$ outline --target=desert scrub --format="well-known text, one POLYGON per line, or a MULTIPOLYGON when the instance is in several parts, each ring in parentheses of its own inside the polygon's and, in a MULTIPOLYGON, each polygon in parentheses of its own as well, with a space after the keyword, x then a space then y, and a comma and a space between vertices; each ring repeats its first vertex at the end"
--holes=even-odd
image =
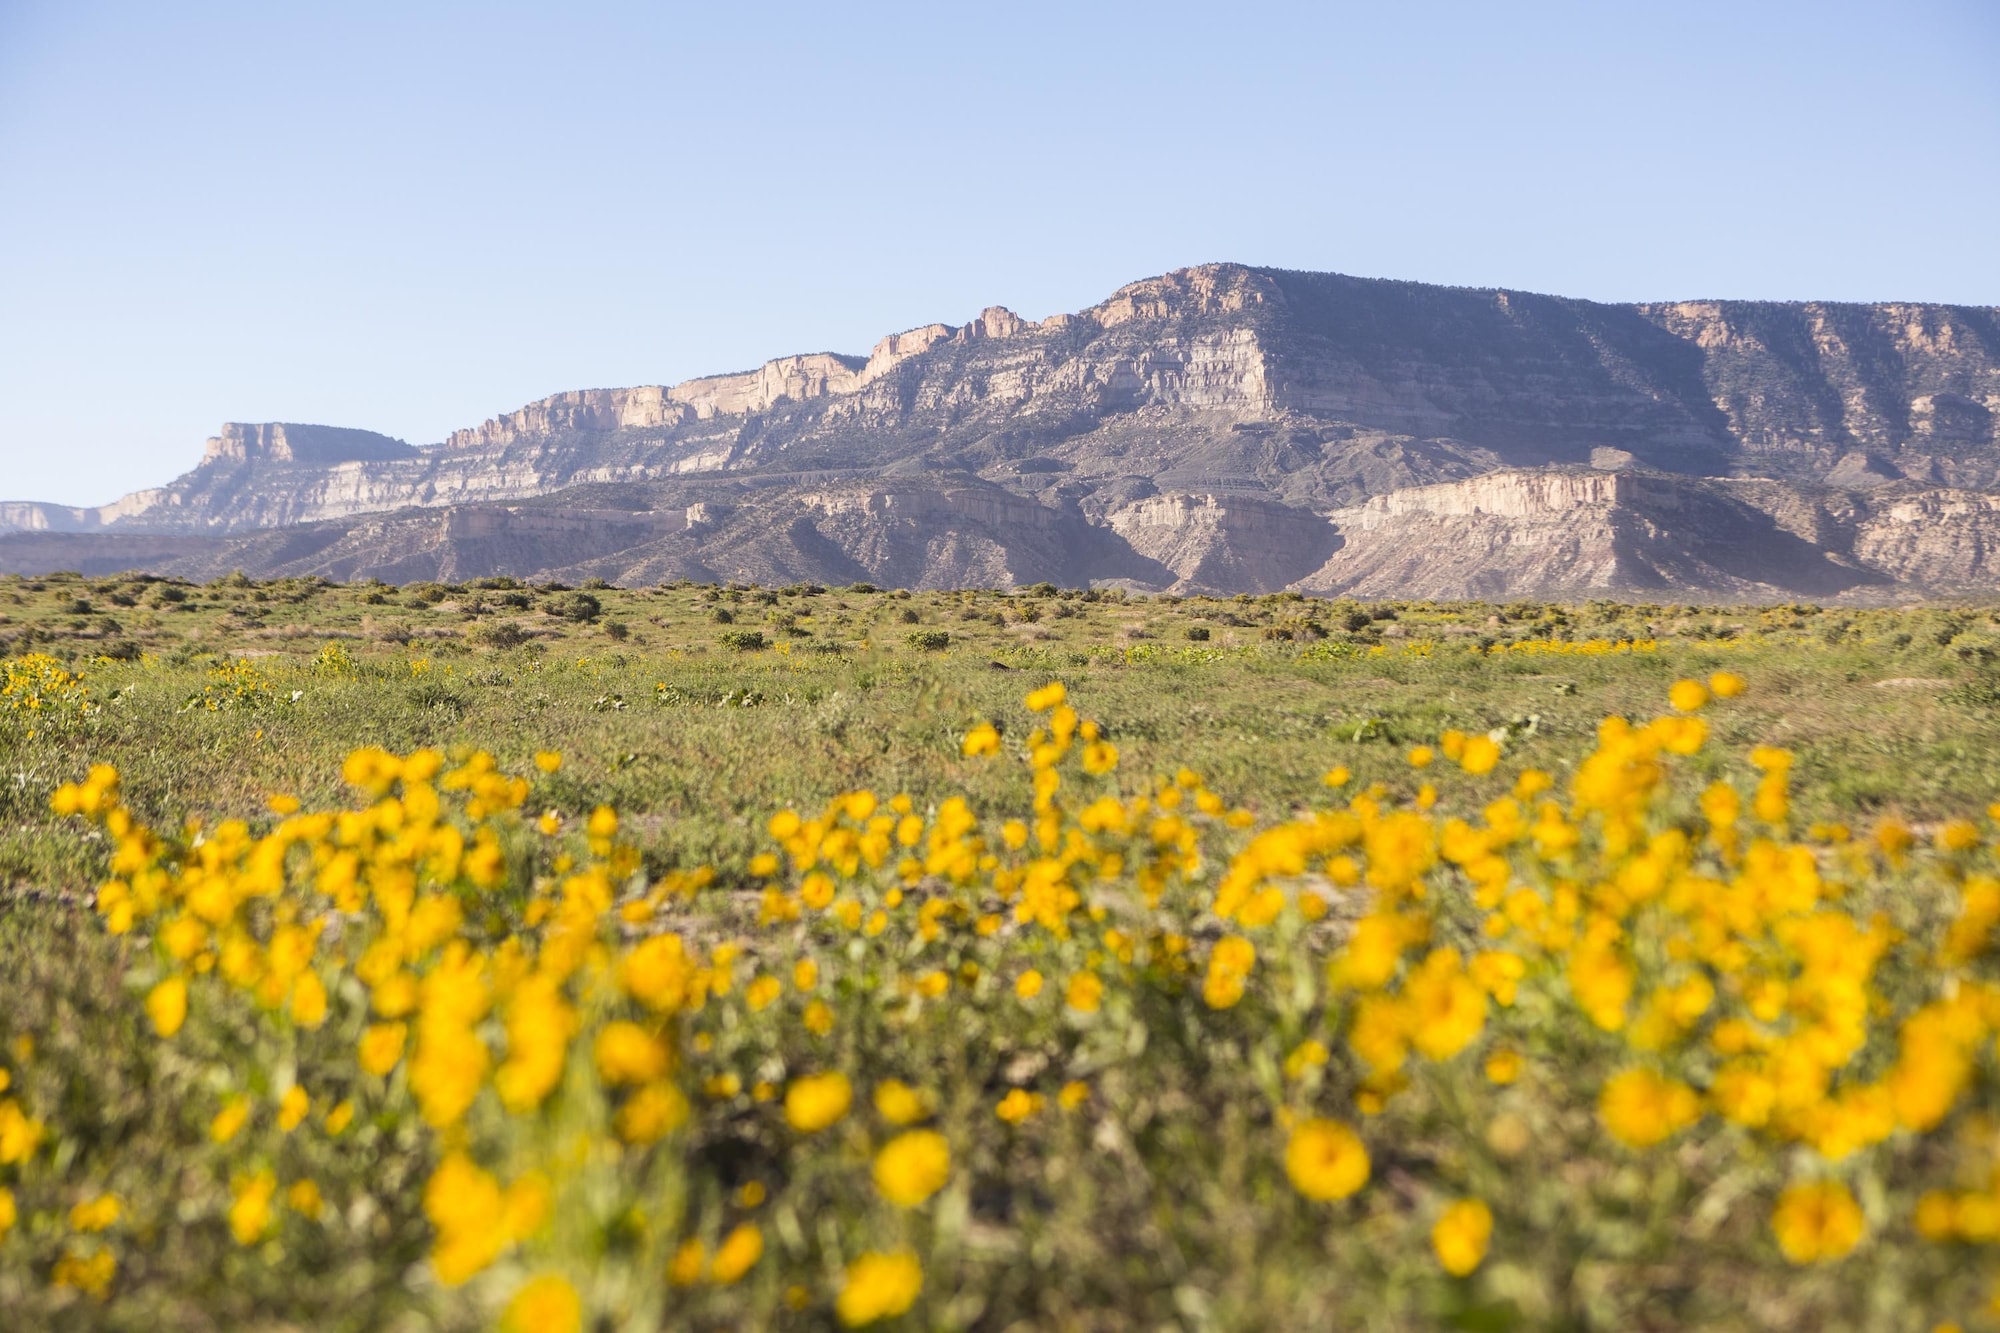
POLYGON ((1995 824, 1985 812, 1928 826, 1801 820, 1793 810, 1795 753, 1760 743, 1720 752, 1712 736, 1756 698, 1725 668, 1667 682, 1648 721, 1607 715, 1536 765, 1509 730, 1410 732, 1378 781, 1333 766, 1261 818, 1188 765, 1134 766, 1132 738, 1083 716, 1053 681, 949 733, 950 769, 991 797, 846 787, 811 805, 766 809, 743 867, 648 866, 627 818, 551 747, 512 770, 478 747, 353 750, 339 765, 345 796, 273 795, 257 817, 162 829, 135 815, 119 770, 97 765, 52 793, 52 814, 98 831, 109 856, 80 948, 88 984, 55 978, 31 918, 8 913, 0 951, 41 998, 0 1011, 0 1180, 12 1217, 0 1242, 0 1295, 41 1323, 376 1319, 550 1327, 1064 1324, 1157 1328, 1198 1303, 1208 1327, 1732 1324, 1749 1308, 1801 1329, 1968 1316, 1988 1300, 1995 1030, 2000 1030, 1995 824))
MULTIPOLYGON (((1811 853, 1822 883, 1807 915, 1848 914, 1865 954, 1877 911, 1903 936, 1872 963, 1864 1046, 1825 1080, 1822 1105, 1864 1112, 1901 1061, 1905 1026, 1949 989, 1991 985, 1990 954, 1937 963, 1954 919, 1977 920, 1993 832, 1984 812, 2000 720, 1976 689, 1989 669, 1949 649, 1983 614, 1887 610, 1375 605, 1358 641, 1327 608, 1328 639, 1264 642, 1259 631, 1313 605, 1268 600, 1039 598, 1070 643, 1038 643, 960 611, 1009 601, 916 591, 883 597, 962 639, 965 651, 917 653, 869 602, 783 589, 594 589, 605 617, 648 627, 623 645, 580 623, 536 615, 530 643, 492 648, 428 600, 302 580, 200 587, 66 577, 0 581, 0 635, 83 679, 91 703, 56 726, 0 726, 0 923, 21 946, 0 956, 0 1057, 29 1157, 0 1166, 17 1218, 0 1244, 0 1306, 35 1327, 329 1326, 481 1327, 568 1307, 641 1325, 620 1284, 660 1285, 666 1325, 814 1327, 872 1310, 910 1326, 978 1322, 1213 1327, 1674 1324, 1868 1328, 1975 1314, 1987 1294, 1979 1124, 1993 1112, 1990 1041, 1943 1122, 1857 1145, 1729 1119, 1763 1100, 1743 1061, 1784 1055, 1807 1011, 1854 980, 1804 983, 1797 925, 1744 926, 1749 974, 1669 956, 1658 895, 1623 918, 1608 954, 1632 976, 1623 1029, 1600 1028, 1607 968, 1534 938, 1508 914, 1517 886, 1585 923, 1627 873, 1576 786, 1607 717, 1653 718, 1676 680, 1740 674, 1750 691, 1693 713, 1710 734, 1692 754, 1656 753, 1645 836, 1687 839, 1667 878, 1735 911, 1771 892, 1758 844, 1811 853), (162 954, 166 925, 196 902, 189 878, 119 935, 97 902, 110 883, 154 893, 102 819, 53 814, 51 796, 103 761, 118 767, 116 810, 191 872, 210 856, 250 883, 279 830, 403 818, 342 774, 357 745, 445 762, 428 784, 469 855, 490 827, 508 869, 497 890, 420 868, 410 907, 440 894, 461 904, 450 940, 406 961, 416 1007, 382 1014, 356 968, 397 902, 339 911, 316 863, 361 845, 287 840, 279 890, 247 896, 189 960, 162 954), (614 809, 613 846, 637 861, 598 927, 607 966, 647 935, 668 934, 727 989, 677 1013, 671 1074, 688 1111, 646 1154, 618 1136, 617 1114, 645 1083, 588 1090, 603 1027, 655 1021, 569 979, 562 1085, 531 1115, 498 1101, 513 1050, 510 957, 541 957, 569 881, 598 864, 591 818, 614 809), (492 1246, 494 1231, 444 1225, 424 1205, 454 1135, 505 1201, 527 1210, 550 1142, 576 1124, 618 1161, 622 1184, 552 1199, 548 1222, 456 1288, 432 1280, 446 1235, 492 1246), (409 1098, 426 985, 454 938, 485 961, 487 1075, 458 1126, 435 1130, 409 1098), (1217 915, 1215 890, 1254 839, 1322 810, 1363 820, 1362 844, 1275 877, 1293 915, 1262 926, 1217 915), (1428 928, 1375 991, 1331 979, 1332 962, 1375 933, 1376 855, 1390 829, 1422 829, 1436 855, 1404 909, 1428 928), (328 994, 326 1022, 308 1029, 235 979, 248 960, 268 974, 279 927, 325 921, 310 956, 328 994), (1454 820, 1485 840, 1502 798, 1519 804, 1528 832, 1493 852, 1509 864, 1509 900, 1482 910, 1454 820), (806 614, 817 638, 751 654, 717 650, 714 606, 806 614), (1649 997, 1698 971, 1717 992, 1687 1038, 1635 1046, 1649 997), (442 779, 481 754, 528 785, 519 810, 479 815, 442 779), (1436 1027, 1383 1085, 1360 1054, 1406 1001, 1436 1027), (1141 878, 1169 812, 1195 829, 1199 862, 1148 903, 1141 878), (846 1114, 809 1135, 785 1117, 791 1087, 836 1072, 850 1085, 846 1114), (268 705, 180 710, 237 659, 271 685, 268 705), (1058 675, 1110 725, 1092 741, 1023 687, 1058 675), (1294 1182, 1359 1163, 1317 1124, 1345 1126, 1367 1156, 1366 1180, 1322 1201, 1294 1182), (970 814, 971 881, 931 865, 933 832, 970 814), (1764 820, 1755 750, 1784 745, 1785 820, 1764 820), (1531 959, 1510 1006, 1471 972, 1482 953, 1531 959), (148 606, 158 585, 186 593, 172 614, 70 617, 68 600, 148 606), (845 874, 841 845, 891 814, 889 858, 845 874), (1718 781, 1738 792, 1735 851, 1714 840, 1708 808, 1718 781), (1472 1044, 1439 1059, 1470 1021, 1443 948, 1485 999, 1472 1044), (1760 1048, 1724 1053, 1713 1039, 1751 1001, 1760 1048), (180 1034, 134 1040, 176 1009, 168 969, 188 983, 180 1034), (707 883, 641 912, 653 889, 706 871, 707 883), (1025 872, 1076 853, 1049 893, 1025 872), (1565 826, 1581 835, 1566 864, 1541 838, 1565 826), (359 1062, 384 1058, 401 1023, 402 1062, 378 1077, 359 1062), (1014 915, 1033 893, 1064 932, 1014 915), (1161 638, 1118 644, 1135 611, 1161 638), (790 809, 801 827, 777 841, 769 817, 790 809), (1062 748, 1053 790, 1035 757, 1062 748), (1555 785, 1517 796, 1525 772, 1555 785)), ((631 1133, 675 1119, 673 1099, 649 1098, 626 1118, 631 1133)))

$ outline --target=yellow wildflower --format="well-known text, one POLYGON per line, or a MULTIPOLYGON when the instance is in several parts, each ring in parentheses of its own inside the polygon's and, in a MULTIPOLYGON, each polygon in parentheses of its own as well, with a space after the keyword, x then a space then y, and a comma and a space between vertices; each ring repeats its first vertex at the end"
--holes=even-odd
POLYGON ((1601 1090, 1598 1113, 1606 1129, 1621 1142, 1636 1149, 1654 1146, 1695 1122, 1700 1116, 1700 1100, 1692 1088, 1646 1069, 1632 1067, 1612 1077, 1601 1090))
POLYGON ((950 1148, 942 1135, 932 1130, 912 1130, 899 1135, 884 1145, 874 1159, 873 1174, 876 1185, 883 1196, 898 1207, 914 1208, 927 1200, 948 1182, 950 1171, 950 1148))
POLYGON ((1791 1185, 1781 1194, 1772 1216, 1772 1226, 1781 1250, 1788 1261, 1798 1265, 1841 1259, 1858 1245, 1867 1227, 1861 1210, 1846 1186, 1837 1181, 1828 1180, 1791 1185))
POLYGON ((932 1111, 932 1099, 926 1094, 897 1079, 889 1079, 877 1084, 873 1093, 873 1103, 879 1114, 892 1125, 902 1126, 914 1123, 929 1116, 932 1111))
POLYGON ((209 1127, 209 1136, 213 1142, 220 1144, 232 1141, 250 1116, 251 1106, 248 1098, 238 1096, 230 1099, 211 1121, 209 1127))
POLYGON ((232 1184, 232 1203, 228 1211, 228 1222, 233 1237, 239 1245, 248 1246, 260 1240, 270 1225, 271 1202, 276 1190, 276 1177, 268 1170, 239 1178, 232 1184))
POLYGON ((735 1227, 718 1245, 709 1268, 710 1280, 720 1285, 730 1285, 741 1279, 761 1258, 764 1248, 762 1232, 756 1224, 746 1222, 735 1227))
POLYGON ((407 1033, 407 1026, 401 1022, 373 1024, 365 1031, 359 1047, 358 1057, 360 1066, 365 1072, 378 1076, 386 1076, 401 1061, 407 1033))
POLYGON ((145 1003, 146 1011, 158 1034, 165 1039, 176 1035, 183 1025, 187 1015, 188 999, 188 987, 185 979, 177 975, 162 980, 149 991, 145 1003))
POLYGON ((1464 1276, 1476 1269, 1485 1257, 1492 1233, 1493 1217, 1485 1202, 1475 1199, 1462 1199, 1451 1204, 1438 1219, 1431 1232, 1432 1246, 1441 1265, 1454 1276, 1464 1276))
POLYGON ((593 1054, 597 1069, 606 1083, 615 1086, 646 1083, 661 1078, 671 1069, 671 1055, 662 1043, 638 1024, 626 1021, 614 1021, 601 1029, 594 1043, 593 1054))
POLYGON ((1295 1189, 1313 1200, 1328 1201, 1348 1197, 1362 1188, 1370 1177, 1370 1159, 1364 1144, 1348 1126, 1332 1120, 1314 1118, 1301 1121, 1292 1128, 1285 1155, 1285 1169, 1295 1189))
POLYGON ((583 1310, 580 1296, 568 1280, 556 1274, 542 1274, 531 1279, 518 1290, 506 1306, 500 1321, 501 1333, 580 1333, 583 1326, 583 1310))
POLYGON ((848 1267, 836 1303, 836 1312, 841 1322, 848 1327, 860 1327, 905 1313, 912 1307, 923 1286, 923 1273, 917 1257, 907 1250, 889 1253, 869 1252, 862 1254, 848 1267))
POLYGON ((844 1072, 834 1071, 824 1074, 802 1077, 791 1082, 785 1093, 785 1112, 788 1123, 801 1133, 815 1133, 836 1123, 848 1113, 852 1099, 852 1086, 844 1072))
POLYGON ((68 1217, 70 1227, 78 1232, 93 1233, 104 1231, 117 1221, 123 1210, 123 1203, 116 1194, 106 1193, 73 1206, 68 1217))
POLYGON ((638 1089, 620 1106, 614 1117, 614 1128, 621 1140, 629 1145, 642 1146, 656 1142, 685 1123, 689 1110, 686 1098, 676 1086, 658 1081, 638 1089))

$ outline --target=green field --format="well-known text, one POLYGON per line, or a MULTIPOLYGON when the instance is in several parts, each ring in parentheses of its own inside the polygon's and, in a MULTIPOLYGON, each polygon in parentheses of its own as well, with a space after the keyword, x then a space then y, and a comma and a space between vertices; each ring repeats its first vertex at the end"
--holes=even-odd
MULTIPOLYGON (((1993 861, 1988 803, 2000 795, 2000 614, 1986 609, 1315 602, 1293 596, 1171 599, 1037 587, 1005 594, 840 588, 389 586, 48 577, 0 582, 0 1068, 43 1136, 0 1173, 19 1220, 0 1228, 0 1306, 27 1328, 483 1328, 542 1273, 543 1327, 562 1329, 573 1292, 586 1327, 813 1328, 864 1322, 860 1251, 910 1256, 924 1285, 881 1325, 930 1328, 1914 1328, 1979 1319, 1996 1270, 1976 1213, 2000 1156, 1991 1002, 1940 1119, 1903 1111, 1878 1135, 1868 1097, 1917 1082, 1909 1017, 1992 988, 1987 940, 1958 957, 1993 861), (168 927, 198 916, 202 850, 271 832, 285 813, 369 809, 341 773, 348 753, 367 746, 521 776, 519 812, 465 813, 447 788, 445 822, 496 847, 499 881, 416 872, 495 979, 517 952, 546 960, 578 867, 601 867, 598 948, 547 999, 581 1033, 641 1020, 672 1055, 649 1083, 696 1108, 664 1138, 625 1132, 632 1092, 577 1037, 533 1107, 503 1106, 491 1085, 459 1117, 437 1115, 410 1063, 381 1074, 356 1068, 356 1042, 397 1015, 362 968, 366 941, 399 938, 395 909, 339 900, 318 876, 346 833, 285 834, 281 892, 248 891, 180 957, 168 927), (1632 1020, 1606 1025, 1581 936, 1501 929, 1452 839, 1505 824, 1492 802, 1540 799, 1522 773, 1546 772, 1577 850, 1491 837, 1522 891, 1606 924, 1632 1020), (450 1231, 423 1194, 458 1151, 503 1181, 533 1175, 553 1190, 549 1221, 510 1238, 462 1284, 439 1276, 450 1231), (1828 995, 1853 982, 1873 1007, 1802 1105, 1759 1120, 1724 1109, 1736 1021, 1779 1051, 1833 1041, 1828 995), (814 814, 865 790, 850 823, 904 794, 932 859, 864 861, 813 903, 814 858, 773 838, 775 812, 814 814), (1721 672, 1747 688, 1701 709, 1706 743, 1671 752, 1624 809, 1591 806, 1588 754, 1622 744, 1603 719, 1670 717, 1669 686, 1721 672), (121 810, 152 831, 166 897, 127 924, 92 907, 127 837, 51 805, 96 764, 118 769, 121 810), (1748 954, 1673 952, 1713 894, 1762 894, 1757 839, 1820 867, 1818 896, 1732 922, 1748 954), (1867 1218, 1864 1238, 1822 1262, 1794 1262, 1773 1219, 1787 1188, 1837 1179, 1867 1218), (662 931, 681 937, 713 986, 705 1000, 633 1020, 616 961, 662 931), (1450 1026, 1456 961, 1524 941, 1520 996, 1482 991, 1474 1036, 1434 1051, 1416 1020, 1435 980, 1450 1026), (1068 903, 1031 913, 1006 819, 1036 828, 1036 771, 1060 769, 1068 903), (1702 1113, 1654 1146, 1612 1131, 1600 1090, 1634 1066, 1698 1091, 1702 1113), (1286 1160, 1300 1123, 1355 1125, 1373 1166, 1365 1189, 1317 1200, 1286 1160), (314 920, 331 1017, 311 1024, 255 988, 293 923, 314 920), (1054 680, 1115 749, 1116 773, 1075 770, 1084 740, 1041 763, 1024 696, 1054 680), (1297 835, 1310 851, 1258 881, 1283 886, 1283 913, 1252 927, 1214 897, 1255 837, 1297 835), (949 1178, 906 1207, 869 1164, 906 1120, 949 1142, 949 1178), (1379 985, 1338 982, 1359 919, 1421 919, 1379 985), (1825 979, 1798 923, 1866 932, 1899 929, 1858 978, 1825 979), (849 1080, 854 1109, 821 1131, 788 1119, 785 1092, 820 1069, 849 1080), (1490 1207, 1493 1240, 1457 1275, 1432 1231, 1459 1197, 1490 1207), (260 1174, 312 1182, 325 1204, 238 1227, 260 1174), (1374 994, 1396 996, 1410 1063, 1393 1079, 1364 1032, 1374 994), (1785 811, 1751 828, 1759 745, 1790 753, 1785 811), (141 1002, 181 971, 196 997, 177 1037, 157 1037, 141 1002), (1716 998, 1661 1038, 1646 1006, 1700 985, 1716 998), (1610 893, 1648 855, 1685 900, 1610 893), (1719 781, 1741 790, 1744 834, 1726 832, 1701 794, 1719 781), (740 1226, 757 1228, 760 1255, 737 1277, 714 1256, 740 1226), (893 1115, 870 1096, 889 1077, 919 1089, 923 1114, 893 1115), (1379 827, 1423 837, 1428 859, 1403 876, 1379 827), (1226 948, 1253 940, 1256 965, 1227 1004, 1226 948), (1961 1200, 1940 1237, 1914 1219, 1928 1193, 1961 1200), (1499 766, 1450 762, 1463 737, 1491 737, 1499 766), (121 1201, 112 1226, 69 1212, 107 1190, 121 1201), (241 1097, 250 1127, 219 1142, 211 1121, 241 1097), (294 1085, 312 1097, 303 1128, 273 1120, 294 1085), (1065 982, 1102 975, 1103 1000, 1079 1006, 1065 982), (1000 754, 967 754, 967 737, 991 720, 1000 754), (359 1107, 352 1129, 320 1132, 337 1101, 359 1107), (1128 805, 1110 827, 1088 802, 1116 794, 1128 805), (1349 843, 1314 821, 1355 809, 1349 843), (616 835, 585 830, 599 806, 617 811, 616 835), (1151 891, 1141 866, 1185 851, 1151 891), (1050 982, 1038 1000, 1014 989, 1026 968, 1050 982), (1493 1077, 1494 1054, 1526 1062, 1518 1080, 1493 1077), (232 939, 254 956, 228 985, 232 939)), ((528 1041, 508 1026, 516 995, 499 981, 467 1029, 497 1063, 528 1041)), ((434 942, 407 950, 413 978, 446 969, 434 942)))

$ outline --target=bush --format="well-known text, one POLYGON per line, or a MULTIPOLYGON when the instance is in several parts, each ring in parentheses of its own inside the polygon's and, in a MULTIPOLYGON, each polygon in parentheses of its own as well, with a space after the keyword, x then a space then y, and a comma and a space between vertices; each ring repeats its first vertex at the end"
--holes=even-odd
POLYGON ((727 631, 721 635, 719 641, 723 646, 739 651, 750 651, 759 650, 769 646, 769 642, 760 631, 747 629, 727 631))
POLYGON ((551 597, 542 605, 545 614, 579 623, 588 623, 595 620, 601 612, 602 605, 598 598, 587 592, 572 592, 551 597))
POLYGON ((1207 626, 1199 625, 1193 625, 1186 628, 1185 637, 1189 640, 1195 642, 1205 642, 1211 639, 1211 631, 1207 626))
POLYGON ((529 634, 513 622, 496 622, 482 625, 472 631, 471 638, 477 643, 496 649, 509 649, 520 646, 528 640, 529 634))
POLYGON ((947 648, 951 641, 951 636, 947 631, 931 629, 914 631, 906 635, 905 641, 912 647, 926 651, 938 651, 947 648))

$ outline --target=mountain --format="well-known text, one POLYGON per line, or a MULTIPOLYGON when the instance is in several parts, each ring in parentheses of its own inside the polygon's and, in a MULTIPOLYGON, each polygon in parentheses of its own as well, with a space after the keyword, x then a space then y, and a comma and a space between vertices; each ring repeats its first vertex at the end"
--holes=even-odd
POLYGON ((2000 308, 1966 306, 1712 301, 1633 305, 1213 264, 1132 283, 1090 309, 1033 322, 995 306, 963 326, 933 324, 884 338, 865 356, 815 352, 681 384, 563 392, 421 447, 365 431, 290 424, 226 425, 189 474, 99 509, 0 504, 0 572, 76 568, 456 580, 490 574, 845 582, 940 586, 1105 582, 1172 592, 1303 591, 1378 596, 1504 596, 1689 591, 1743 598, 1884 598, 1990 592, 2000 586, 2000 308))

